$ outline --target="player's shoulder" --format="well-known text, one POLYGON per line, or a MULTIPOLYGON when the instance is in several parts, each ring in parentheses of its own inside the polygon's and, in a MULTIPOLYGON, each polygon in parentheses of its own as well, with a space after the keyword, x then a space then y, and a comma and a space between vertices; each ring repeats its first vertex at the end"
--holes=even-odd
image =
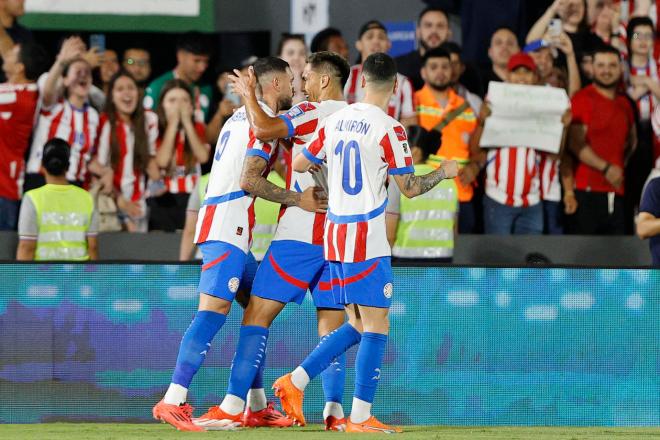
POLYGON ((234 111, 234 112, 231 117, 227 120, 226 124, 229 126, 239 123, 246 123, 248 122, 247 117, 247 112, 245 106, 241 106, 241 107, 234 111))
POLYGON ((318 112, 320 108, 320 103, 316 102, 307 101, 303 101, 296 104, 289 109, 283 116, 291 120, 305 115, 309 116, 314 113, 318 112))

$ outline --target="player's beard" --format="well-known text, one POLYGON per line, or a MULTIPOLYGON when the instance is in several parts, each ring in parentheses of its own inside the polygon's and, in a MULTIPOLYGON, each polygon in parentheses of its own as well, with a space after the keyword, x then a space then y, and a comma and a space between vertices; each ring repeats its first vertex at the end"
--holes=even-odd
POLYGON ((284 110, 288 110, 291 108, 292 104, 292 99, 294 99, 290 96, 285 96, 287 97, 280 97, 278 104, 278 107, 280 111, 284 110))

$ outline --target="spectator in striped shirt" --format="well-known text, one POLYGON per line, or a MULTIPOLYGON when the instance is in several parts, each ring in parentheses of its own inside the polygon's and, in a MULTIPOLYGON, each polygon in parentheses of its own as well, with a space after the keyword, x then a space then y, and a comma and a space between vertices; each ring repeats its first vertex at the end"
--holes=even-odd
POLYGON ((90 165, 90 171, 102 180, 105 191, 114 193, 122 222, 128 232, 147 232, 146 177, 158 180, 159 172, 155 163, 155 143, 157 135, 157 116, 152 112, 144 110, 140 102, 140 95, 137 82, 126 71, 120 71, 110 80, 108 100, 101 120, 95 158, 90 165))
POLYGON ((201 173, 201 164, 208 160, 210 148, 206 141, 204 124, 195 120, 193 114, 193 97, 189 88, 182 80, 175 79, 165 83, 162 89, 157 110, 159 124, 158 137, 156 144, 156 162, 163 176, 164 194, 149 199, 150 213, 150 230, 174 231, 183 228, 185 221, 185 213, 188 199, 201 173))
MULTIPOLYGON (((543 209, 541 199, 539 164, 539 153, 532 148, 521 146, 503 146, 499 148, 491 148, 487 152, 478 148, 486 118, 491 114, 489 106, 486 101, 481 109, 480 122, 471 140, 474 160, 481 168, 486 168, 486 177, 485 194, 483 203, 485 233, 505 235, 510 234, 541 234, 543 230, 543 209)), ((523 53, 517 53, 510 58, 507 66, 508 72, 507 83, 527 85, 536 85, 539 79, 536 66, 530 55, 523 53)), ((566 116, 563 121, 567 125, 570 119, 566 116)))

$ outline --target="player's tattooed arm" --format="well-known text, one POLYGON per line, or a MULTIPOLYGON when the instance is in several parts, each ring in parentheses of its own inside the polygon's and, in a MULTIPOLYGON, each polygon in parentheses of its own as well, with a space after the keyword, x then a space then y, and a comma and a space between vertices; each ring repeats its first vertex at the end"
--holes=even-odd
POLYGON ((263 110, 259 104, 256 93, 257 79, 251 66, 247 75, 242 74, 239 70, 234 70, 234 75, 229 75, 229 79, 233 85, 235 92, 242 97, 245 106, 248 119, 255 137, 266 142, 278 138, 288 137, 289 131, 287 124, 281 119, 277 117, 271 117, 263 110))
POLYGON ((256 156, 247 156, 245 160, 240 181, 240 185, 243 190, 253 195, 273 202, 291 206, 296 206, 307 211, 314 212, 324 212, 327 207, 327 199, 321 195, 321 191, 315 187, 308 188, 302 193, 288 190, 279 187, 270 182, 262 176, 267 164, 263 158, 256 156))
POLYGON ((412 173, 393 176, 397 184, 401 191, 406 197, 411 198, 426 193, 438 184, 441 180, 452 178, 456 176, 458 171, 457 161, 443 161, 439 168, 423 176, 417 176, 412 173))

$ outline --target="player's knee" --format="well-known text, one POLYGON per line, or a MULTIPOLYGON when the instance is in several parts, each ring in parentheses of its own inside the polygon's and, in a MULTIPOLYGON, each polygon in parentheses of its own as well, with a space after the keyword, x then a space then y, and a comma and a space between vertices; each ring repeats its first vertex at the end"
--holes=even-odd
POLYGON ((322 337, 343 325, 345 321, 345 314, 343 310, 329 310, 326 309, 322 310, 317 310, 318 327, 317 325, 319 337, 322 337))
POLYGON ((259 326, 268 328, 281 309, 278 303, 260 298, 256 296, 252 296, 245 311, 242 323, 244 325, 259 326))
POLYGON ((203 311, 210 311, 226 315, 228 315, 230 311, 231 307, 231 302, 226 300, 209 295, 205 294, 200 294, 200 298, 198 310, 203 311))

